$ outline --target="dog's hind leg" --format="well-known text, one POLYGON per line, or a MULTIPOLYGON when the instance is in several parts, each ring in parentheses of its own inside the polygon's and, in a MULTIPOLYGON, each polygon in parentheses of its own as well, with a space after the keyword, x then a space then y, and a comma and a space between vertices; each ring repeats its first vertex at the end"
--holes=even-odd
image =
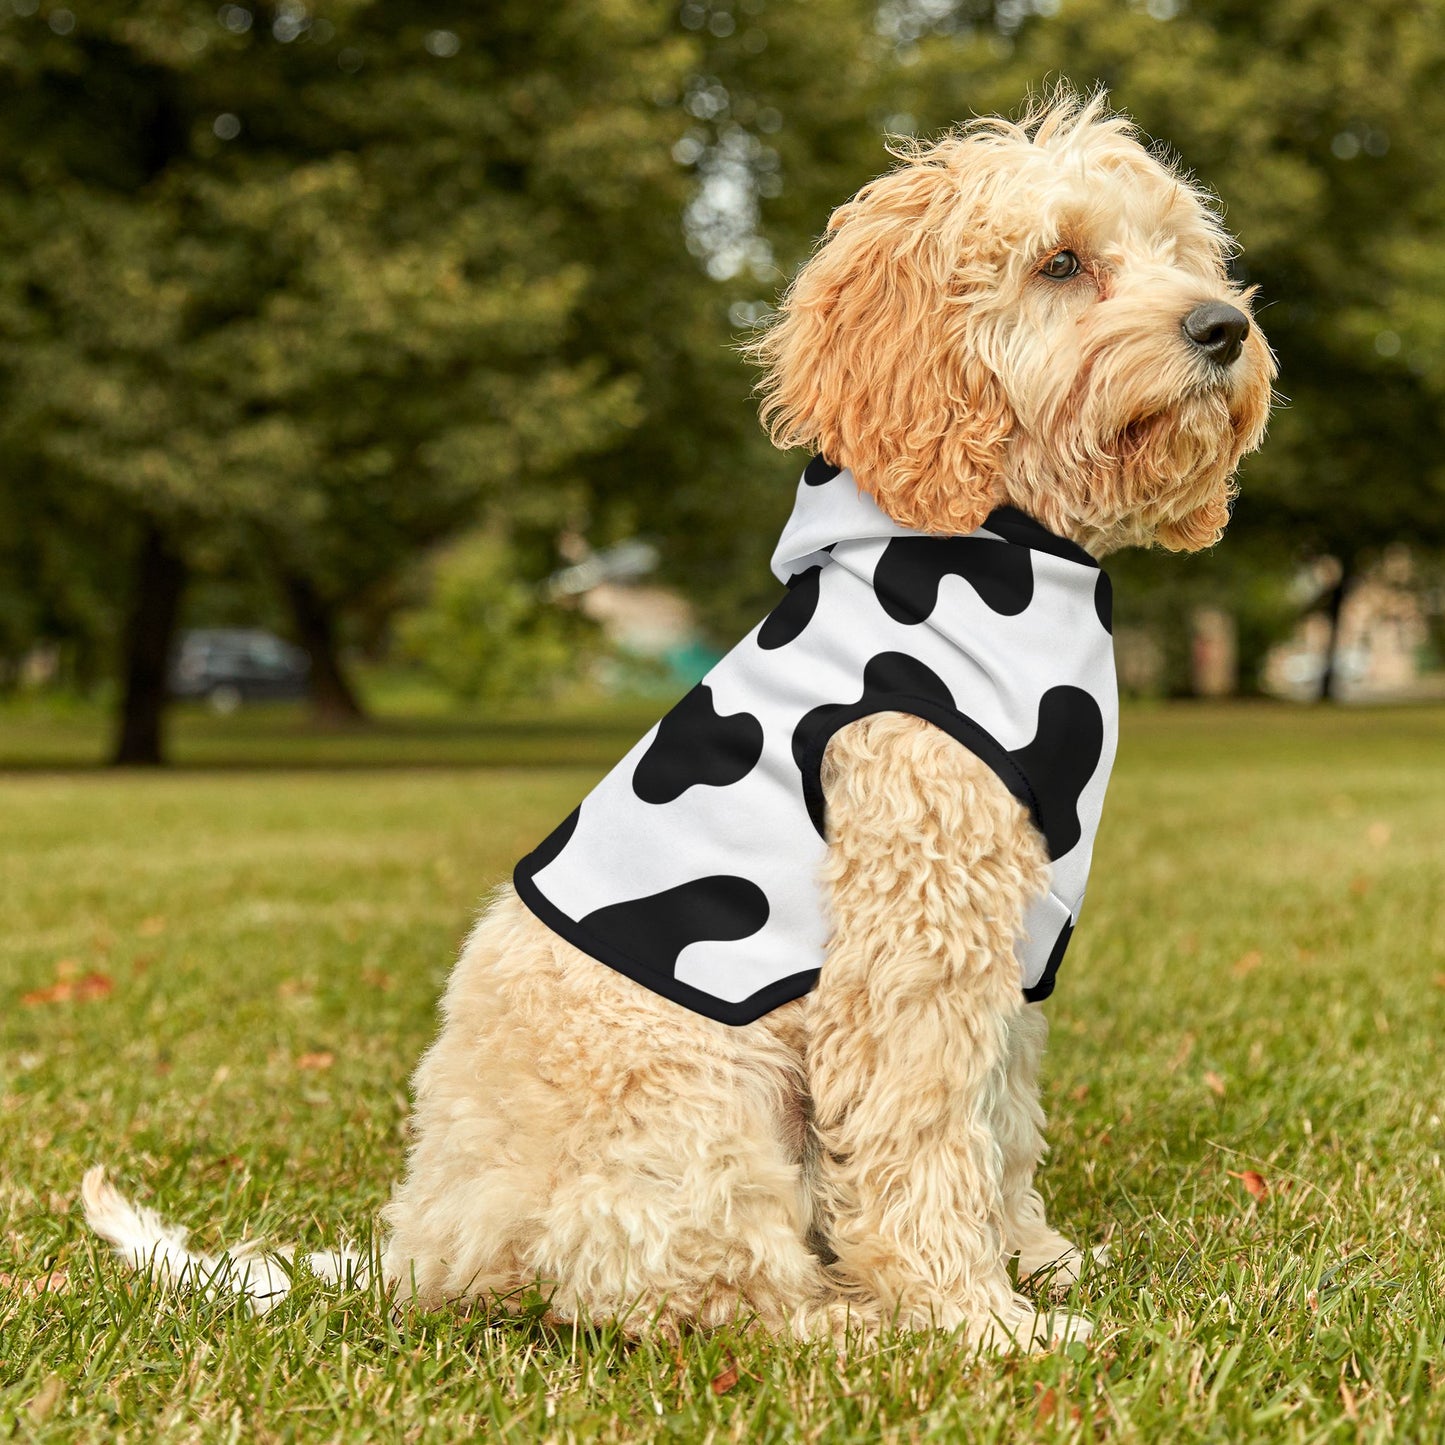
POLYGON ((459 1298, 506 1301, 535 1288, 549 1298, 555 1319, 618 1320, 631 1332, 674 1334, 686 1323, 716 1325, 751 1316, 770 1329, 786 1330, 800 1302, 823 1293, 822 1265, 807 1246, 809 1194, 803 1181, 802 1002, 791 1004, 744 1028, 730 1028, 680 1007, 586 956, 551 932, 506 887, 478 926, 447 989, 442 1032, 417 1071, 410 1170, 385 1213, 392 1232, 383 1269, 403 1295, 425 1304, 459 1298))
POLYGON ((802 1167, 801 1053, 782 1036, 796 1004, 740 1030, 689 1013, 590 961, 579 960, 575 986, 587 994, 571 1011, 579 1036, 550 1051, 539 1066, 580 1104, 547 1203, 523 1249, 529 1269, 556 1283, 552 1311, 560 1318, 615 1318, 629 1331, 675 1336, 683 1325, 717 1326, 749 1319, 774 1333, 786 1330, 799 1303, 824 1293, 823 1267, 808 1247, 809 1203, 802 1167))
POLYGON ((1087 1334, 1088 1322, 1069 1316, 1037 1316, 1033 1303, 1014 1294, 1006 1269, 1005 1160, 995 1122, 1012 1027, 1023 1006, 1014 946, 1027 900, 1044 884, 1045 850, 1024 811, 989 768, 947 735, 912 717, 886 713, 848 725, 833 738, 823 767, 831 845, 825 871, 835 932, 811 1005, 808 1066, 817 1133, 819 1206, 839 1277, 905 1326, 966 1327, 970 1340, 986 1346, 1034 1346, 1087 1334))

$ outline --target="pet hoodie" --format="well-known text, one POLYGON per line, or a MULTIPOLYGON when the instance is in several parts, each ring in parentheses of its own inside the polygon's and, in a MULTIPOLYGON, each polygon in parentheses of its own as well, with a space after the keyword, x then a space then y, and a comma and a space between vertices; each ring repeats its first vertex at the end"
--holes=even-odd
POLYGON ((829 738, 848 722, 879 712, 910 713, 944 730, 983 760, 1026 807, 1046 841, 1051 862, 1048 890, 1027 911, 1016 951, 1026 999, 1048 996, 1078 915, 1116 743, 1117 719, 1109 579, 1084 550, 1011 507, 1000 508, 972 535, 940 536, 908 530, 890 520, 845 471, 816 458, 807 468, 771 566, 790 591, 623 759, 514 872, 518 895, 541 920, 579 949, 675 1002, 727 1024, 744 1025, 810 990, 818 979, 830 933, 823 883, 827 819, 819 770, 829 738))

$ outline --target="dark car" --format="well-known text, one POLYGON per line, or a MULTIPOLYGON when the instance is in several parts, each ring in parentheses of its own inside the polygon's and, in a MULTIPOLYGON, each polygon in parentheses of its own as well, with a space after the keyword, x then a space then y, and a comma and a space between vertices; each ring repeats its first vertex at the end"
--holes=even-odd
POLYGON ((307 694, 310 663, 307 653, 271 633, 260 629, 197 629, 184 633, 171 666, 169 684, 172 696, 184 699, 205 699, 219 712, 232 712, 244 702, 301 698, 307 694))

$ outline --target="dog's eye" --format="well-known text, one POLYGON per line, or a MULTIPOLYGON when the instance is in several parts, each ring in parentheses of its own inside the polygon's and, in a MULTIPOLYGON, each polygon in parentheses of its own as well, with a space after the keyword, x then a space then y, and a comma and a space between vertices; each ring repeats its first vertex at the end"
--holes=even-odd
POLYGON ((1061 250, 1047 259, 1040 268, 1040 273, 1050 279, 1059 280, 1069 279, 1078 274, 1081 269, 1081 264, 1074 252, 1067 250, 1061 250))

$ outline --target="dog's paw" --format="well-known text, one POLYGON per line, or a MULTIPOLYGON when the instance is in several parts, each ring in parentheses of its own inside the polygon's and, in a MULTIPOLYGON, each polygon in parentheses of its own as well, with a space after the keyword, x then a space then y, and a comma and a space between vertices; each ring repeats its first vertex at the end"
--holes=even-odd
POLYGON ((1092 1321, 1082 1315, 1059 1311, 1041 1311, 1031 1299, 1015 1295, 1005 1310, 993 1316, 984 1327, 971 1333, 970 1337, 980 1350, 996 1352, 1040 1352, 1087 1340, 1093 1329, 1092 1321))
POLYGON ((1084 1270, 1086 1258, 1098 1266, 1109 1261, 1109 1247, 1103 1244, 1092 1247, 1086 1254, 1060 1237, 1059 1242, 1065 1248, 1046 1251, 1038 1250, 1020 1253, 1018 1267, 1019 1283, 1047 1289, 1056 1293, 1064 1293, 1077 1282, 1084 1270))

